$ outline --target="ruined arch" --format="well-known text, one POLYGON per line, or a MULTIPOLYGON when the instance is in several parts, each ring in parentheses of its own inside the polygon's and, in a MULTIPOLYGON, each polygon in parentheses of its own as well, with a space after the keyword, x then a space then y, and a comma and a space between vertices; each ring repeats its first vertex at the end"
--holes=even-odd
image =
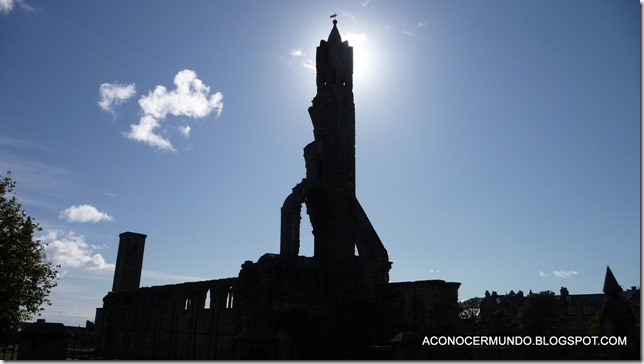
MULTIPOLYGON (((323 186, 319 183, 312 183, 305 178, 293 188, 292 192, 285 200, 281 210, 281 221, 280 254, 284 256, 297 257, 300 252, 300 237, 302 205, 305 203, 313 231, 315 256, 326 247, 319 246, 322 235, 334 227, 329 225, 328 215, 332 213, 330 207, 332 203, 329 195, 323 186)), ((379 262, 388 263, 388 254, 358 200, 354 197, 353 201, 355 236, 355 247, 359 256, 379 262)))
POLYGON ((329 213, 329 207, 330 202, 329 195, 319 183, 312 184, 306 178, 293 188, 292 192, 285 200, 281 210, 280 255, 294 257, 298 256, 300 251, 300 234, 302 205, 305 204, 313 230, 314 240, 314 251, 318 251, 317 242, 317 235, 323 228, 325 219, 324 216, 329 213))

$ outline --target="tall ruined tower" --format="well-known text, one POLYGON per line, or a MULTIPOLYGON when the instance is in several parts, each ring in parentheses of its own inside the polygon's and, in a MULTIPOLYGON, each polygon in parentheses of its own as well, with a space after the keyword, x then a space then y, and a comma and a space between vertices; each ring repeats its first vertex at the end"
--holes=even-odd
POLYGON ((344 269, 350 264, 356 248, 360 256, 381 264, 384 276, 388 274, 389 265, 387 252, 365 214, 356 197, 355 170, 355 111, 353 93, 353 49, 347 41, 343 42, 335 19, 327 41, 321 40, 316 53, 316 79, 317 93, 308 111, 314 127, 314 140, 303 149, 306 166, 306 176, 286 199, 282 208, 282 217, 280 255, 296 257, 299 253, 301 206, 305 202, 313 229, 314 241, 314 258, 331 268, 344 269))
POLYGON ((385 300, 391 264, 387 252, 356 198, 355 168, 355 112, 352 86, 353 50, 347 41, 343 42, 335 20, 327 40, 321 40, 316 53, 317 71, 316 79, 317 93, 308 110, 313 126, 314 140, 303 149, 307 175, 292 190, 281 208, 280 255, 266 254, 255 263, 248 261, 243 265, 235 289, 235 315, 237 328, 262 328, 280 335, 284 341, 281 345, 291 348, 290 358, 350 358, 357 339, 369 342, 374 338, 371 334, 364 336, 361 332, 375 333, 382 329, 385 316, 381 303, 385 300), (300 256, 300 232, 301 210, 304 203, 307 209, 314 235, 314 257, 300 256))
POLYGON ((140 358, 177 359, 269 359, 330 360, 386 358, 380 348, 391 346, 391 338, 403 333, 431 333, 452 334, 458 326, 458 284, 436 280, 390 283, 388 254, 356 197, 355 112, 352 85, 353 49, 342 39, 335 20, 327 40, 322 40, 317 48, 317 93, 308 110, 313 126, 314 140, 303 149, 307 175, 292 190, 281 208, 280 254, 265 253, 255 262, 248 260, 242 264, 238 277, 143 288, 139 290, 145 235, 128 232, 121 234, 113 288, 103 299, 103 307, 97 309, 95 334, 101 349, 140 358), (300 224, 302 204, 306 204, 314 235, 314 257, 300 256, 300 224))
POLYGON ((113 282, 112 292, 116 292, 122 290, 135 290, 139 288, 141 276, 146 235, 132 232, 124 232, 119 235, 119 246, 113 282))

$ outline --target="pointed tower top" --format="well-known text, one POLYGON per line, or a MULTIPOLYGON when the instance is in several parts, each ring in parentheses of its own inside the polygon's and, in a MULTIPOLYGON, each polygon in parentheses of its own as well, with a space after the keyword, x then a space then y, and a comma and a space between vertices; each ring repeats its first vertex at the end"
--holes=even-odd
POLYGON ((614 293, 618 293, 618 294, 622 292, 622 288, 621 287, 618 283, 611 270, 609 266, 607 266, 607 267, 604 284, 603 287, 603 292, 606 294, 614 293))
POLYGON ((337 28, 337 20, 333 19, 333 27, 330 33, 328 38, 327 43, 331 44, 336 43, 342 43, 342 40, 338 29, 337 28))
MULTIPOLYGON (((351 91, 353 83, 352 77, 353 73, 353 49, 347 40, 343 42, 337 27, 337 20, 333 19, 333 27, 328 37, 328 40, 320 40, 320 44, 317 48, 316 53, 316 84, 318 87, 335 86, 347 87, 351 91)), ((330 17, 332 18, 336 17, 336 13, 330 17)))

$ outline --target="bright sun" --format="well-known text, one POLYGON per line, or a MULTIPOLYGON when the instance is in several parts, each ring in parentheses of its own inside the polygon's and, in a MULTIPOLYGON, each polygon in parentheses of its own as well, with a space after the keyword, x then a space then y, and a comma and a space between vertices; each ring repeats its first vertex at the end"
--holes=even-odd
POLYGON ((367 51, 366 49, 367 37, 365 33, 347 33, 343 38, 343 40, 348 40, 350 46, 353 47, 353 65, 354 79, 357 78, 362 79, 368 72, 369 65, 368 63, 368 59, 366 55, 367 51))

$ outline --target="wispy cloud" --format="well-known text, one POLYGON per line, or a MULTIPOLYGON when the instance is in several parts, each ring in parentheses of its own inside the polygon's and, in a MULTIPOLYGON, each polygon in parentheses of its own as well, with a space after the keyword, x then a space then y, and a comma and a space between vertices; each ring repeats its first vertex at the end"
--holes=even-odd
POLYGON ((304 54, 302 50, 300 49, 295 49, 290 52, 290 56, 295 57, 300 57, 304 56, 304 54))
MULTIPOLYGON (((288 65, 298 64, 305 68, 315 71, 316 69, 315 63, 313 59, 306 54, 301 48, 294 48, 285 55, 280 57, 283 62, 288 65)), ((353 47, 359 47, 363 45, 367 40, 367 35, 364 33, 354 33, 350 32, 343 36, 343 40, 348 40, 350 45, 353 47)), ((351 17, 351 15, 347 13, 342 15, 351 17)), ((353 56, 356 56, 355 52, 353 56)))
POLYGON ((66 234, 61 230, 56 229, 52 230, 48 230, 44 235, 36 237, 44 245, 44 249, 48 260, 55 265, 60 265, 62 269, 85 269, 96 270, 113 269, 115 264, 108 264, 100 254, 94 254, 94 248, 87 244, 83 235, 78 235, 73 232, 66 234))
POLYGON ((361 2, 361 6, 363 7, 366 7, 370 4, 371 0, 364 0, 361 2))
POLYGON ((125 134, 127 138, 145 143, 158 149, 176 152, 169 139, 156 132, 161 122, 167 115, 180 116, 186 116, 192 118, 202 118, 207 116, 214 110, 218 118, 223 110, 223 95, 220 91, 210 95, 210 87, 203 84, 194 71, 185 69, 177 73, 174 79, 175 89, 169 91, 163 86, 158 86, 152 91, 138 100, 143 114, 138 124, 132 124, 129 132, 125 134))
POLYGON ((543 271, 539 271, 539 273, 538 273, 540 277, 545 277, 548 275, 543 271))
POLYGON ((83 204, 85 205, 74 205, 60 212, 59 217, 61 219, 65 219, 69 222, 89 222, 96 223, 102 221, 112 221, 113 217, 104 212, 99 211, 98 209, 91 205, 83 204))
POLYGON ((179 131, 185 138, 189 137, 191 131, 191 127, 187 125, 183 126, 181 126, 179 127, 179 131))
POLYGON ((24 140, 20 139, 1 136, 0 137, 0 145, 5 145, 18 148, 34 148, 43 149, 44 147, 43 145, 29 141, 24 140))
POLYGON ((307 69, 315 70, 315 64, 313 60, 309 57, 299 48, 295 48, 290 51, 287 55, 279 57, 283 62, 289 66, 296 63, 307 69))
POLYGON ((578 274, 579 273, 573 270, 565 271, 561 270, 563 271, 553 271, 553 275, 556 277, 561 278, 566 278, 574 276, 578 274))
MULTIPOLYGON (((408 36, 412 36, 413 37, 418 36, 418 30, 427 26, 428 22, 424 21, 419 21, 414 25, 412 30, 403 30, 402 33, 408 36)), ((387 30, 390 30, 392 28, 387 28, 387 30)))
POLYGON ((30 12, 34 10, 31 6, 30 6, 23 0, 0 0, 0 14, 7 14, 13 10, 16 6, 18 6, 24 10, 30 12))
POLYGON ((357 18, 352 14, 348 12, 342 10, 341 15, 349 19, 350 21, 355 23, 357 20, 357 18))
POLYGON ((4 174, 7 170, 11 172, 13 180, 17 181, 17 186, 16 193, 21 203, 26 206, 43 208, 48 210, 59 211, 60 204, 52 202, 54 198, 73 198, 74 190, 83 181, 83 177, 73 172, 57 166, 44 163, 20 155, 22 149, 32 148, 27 144, 22 144, 13 148, 7 148, 7 153, 0 151, 0 174, 4 174))
POLYGON ((98 103, 101 109, 114 114, 113 106, 121 104, 128 100, 136 94, 136 88, 134 83, 125 85, 116 83, 102 83, 99 88, 99 95, 100 99, 98 103))

